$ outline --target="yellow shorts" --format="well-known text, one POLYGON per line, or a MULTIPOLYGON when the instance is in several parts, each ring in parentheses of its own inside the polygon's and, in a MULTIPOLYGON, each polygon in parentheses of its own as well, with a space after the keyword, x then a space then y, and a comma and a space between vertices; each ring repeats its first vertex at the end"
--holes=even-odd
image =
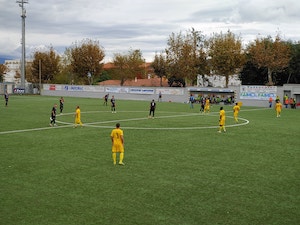
POLYGON ((112 147, 112 152, 115 153, 124 153, 124 146, 121 144, 114 144, 112 147))
POLYGON ((221 120, 219 123, 220 126, 224 126, 225 124, 225 120, 221 120))
POLYGON ((82 124, 81 120, 76 118, 75 120, 75 124, 82 124))

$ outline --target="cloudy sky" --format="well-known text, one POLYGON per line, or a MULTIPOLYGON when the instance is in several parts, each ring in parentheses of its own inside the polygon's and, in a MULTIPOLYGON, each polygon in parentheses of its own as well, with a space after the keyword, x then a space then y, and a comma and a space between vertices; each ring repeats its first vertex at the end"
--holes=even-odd
MULTIPOLYGON (((77 42, 87 38, 99 41, 105 50, 106 57, 105 62, 111 61, 113 53, 126 53, 131 49, 140 49, 147 61, 152 61, 155 53, 160 52, 167 46, 167 40, 170 34, 184 32, 192 28, 199 31, 208 36, 215 33, 225 32, 229 30, 240 36, 246 45, 257 37, 275 36, 278 32, 284 40, 300 41, 300 2, 296 0, 153 0, 149 1, 143 0, 50 0, 46 1, 36 0, 28 0, 28 4, 25 4, 26 12, 26 54, 30 56, 38 48, 53 46, 56 51, 63 53, 66 48, 77 42)), ((7 57, 11 59, 21 59, 21 9, 15 0, 0 0, 0 57, 7 57)))

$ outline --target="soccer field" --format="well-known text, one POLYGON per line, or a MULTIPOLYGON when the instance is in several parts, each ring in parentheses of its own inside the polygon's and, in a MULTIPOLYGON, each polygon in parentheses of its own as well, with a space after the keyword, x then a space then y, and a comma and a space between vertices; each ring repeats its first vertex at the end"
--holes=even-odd
POLYGON ((187 103, 157 102, 155 119, 148 119, 149 102, 116 100, 116 113, 110 113, 110 106, 103 106, 103 99, 77 98, 65 97, 64 114, 57 116, 57 127, 49 127, 49 119, 52 106, 57 102, 59 111, 59 97, 31 96, 12 96, 9 100, 8 107, 0 106, 1 123, 0 128, 1 157, 0 178, 0 225, 66 225, 115 224, 119 225, 208 224, 295 225, 300 223, 300 110, 283 109, 281 117, 276 119, 275 109, 248 107, 241 107, 239 124, 234 123, 232 106, 224 106, 226 113, 226 133, 217 133, 220 106, 213 105, 210 113, 206 115, 200 113, 198 103, 191 110, 187 103), (110 132, 119 121, 125 137, 125 166, 114 166, 112 162, 110 132), (84 127, 73 128, 75 108, 78 104, 81 109, 81 117, 84 127))

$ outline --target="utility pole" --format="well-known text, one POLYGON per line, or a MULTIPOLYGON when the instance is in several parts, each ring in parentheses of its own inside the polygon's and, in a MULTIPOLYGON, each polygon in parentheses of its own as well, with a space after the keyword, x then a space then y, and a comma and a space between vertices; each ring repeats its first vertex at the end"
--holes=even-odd
POLYGON ((25 94, 25 56, 26 58, 25 51, 25 25, 26 11, 24 7, 24 4, 28 3, 28 0, 18 0, 15 2, 20 4, 19 5, 21 8, 22 27, 22 40, 21 42, 22 46, 22 50, 21 67, 21 87, 24 91, 25 94))

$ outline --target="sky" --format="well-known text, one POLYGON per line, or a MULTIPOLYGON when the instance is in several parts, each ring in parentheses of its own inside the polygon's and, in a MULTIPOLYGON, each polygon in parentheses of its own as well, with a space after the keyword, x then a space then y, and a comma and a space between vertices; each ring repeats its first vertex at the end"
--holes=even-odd
MULTIPOLYGON (((27 0, 26 8, 25 33, 26 58, 31 57, 36 50, 46 49, 52 46, 60 54, 77 42, 87 39, 99 41, 105 52, 104 62, 111 62, 115 53, 127 54, 129 50, 140 49, 147 62, 153 61, 154 55, 163 51, 167 46, 167 40, 172 33, 178 34, 193 29, 200 31, 209 38, 214 33, 225 32, 229 30, 240 37, 246 46, 257 38, 270 36, 275 37, 278 33, 283 40, 300 41, 300 1, 296 0, 153 0, 149 1, 141 0, 50 0, 46 1, 36 0, 27 0)), ((21 59, 21 45, 22 31, 21 8, 17 2, 23 0, 0 0, 0 58, 21 59)))

